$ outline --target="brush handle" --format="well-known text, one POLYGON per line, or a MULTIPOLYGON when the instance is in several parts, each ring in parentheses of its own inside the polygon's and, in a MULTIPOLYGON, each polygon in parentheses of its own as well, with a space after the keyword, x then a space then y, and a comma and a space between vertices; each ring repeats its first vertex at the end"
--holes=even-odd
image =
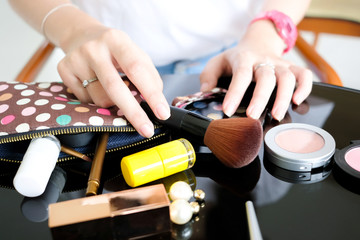
POLYGON ((159 120, 154 114, 148 104, 144 100, 140 104, 151 120, 167 126, 171 128, 181 130, 186 132, 190 134, 198 140, 198 141, 203 142, 204 136, 209 125, 212 119, 206 117, 192 112, 185 109, 179 108, 172 106, 170 108, 171 116, 166 120, 159 120))

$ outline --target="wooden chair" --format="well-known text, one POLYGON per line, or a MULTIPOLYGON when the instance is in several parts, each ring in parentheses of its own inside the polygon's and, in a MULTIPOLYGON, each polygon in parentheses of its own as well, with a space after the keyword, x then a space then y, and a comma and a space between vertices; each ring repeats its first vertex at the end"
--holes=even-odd
POLYGON ((21 82, 30 82, 34 81, 34 80, 47 60, 50 56, 55 46, 49 42, 50 41, 45 40, 31 57, 24 67, 21 70, 17 76, 15 80, 21 82))
POLYGON ((314 33, 314 42, 311 44, 307 43, 300 35, 296 43, 296 46, 302 54, 310 63, 309 66, 314 65, 318 75, 322 82, 342 86, 342 81, 336 72, 316 51, 319 35, 324 33, 360 37, 360 0, 312 0, 311 4, 304 19, 298 24, 299 31, 309 31, 314 33))

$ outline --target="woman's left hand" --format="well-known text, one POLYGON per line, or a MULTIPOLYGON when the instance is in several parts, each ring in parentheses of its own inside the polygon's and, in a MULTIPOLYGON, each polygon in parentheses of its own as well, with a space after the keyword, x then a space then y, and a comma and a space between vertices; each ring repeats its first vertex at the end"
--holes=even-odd
POLYGON ((281 57, 284 46, 277 38, 273 43, 271 38, 265 39, 259 36, 255 37, 251 33, 240 41, 237 46, 229 49, 211 59, 207 64, 200 77, 201 87, 201 91, 209 90, 215 87, 220 76, 232 75, 232 79, 223 102, 223 111, 228 116, 232 116, 235 112, 241 101, 251 81, 255 81, 256 85, 253 96, 247 109, 247 116, 255 119, 259 118, 264 110, 275 87, 277 84, 276 98, 271 113, 273 117, 279 121, 283 119, 291 101, 297 105, 301 104, 308 96, 311 92, 313 79, 312 73, 309 69, 294 65, 290 62, 285 60, 281 57))

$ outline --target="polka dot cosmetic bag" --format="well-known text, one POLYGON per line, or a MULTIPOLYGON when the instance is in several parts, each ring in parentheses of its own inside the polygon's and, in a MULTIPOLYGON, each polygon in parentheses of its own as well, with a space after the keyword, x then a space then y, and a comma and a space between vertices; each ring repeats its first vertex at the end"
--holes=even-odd
MULTIPOLYGON (((3 163, 19 166, 30 142, 34 138, 38 138, 50 135, 56 136, 60 141, 61 145, 69 146, 75 150, 90 157, 94 155, 97 136, 104 132, 110 132, 107 147, 107 153, 131 153, 168 141, 169 137, 168 131, 164 127, 155 124, 155 133, 153 137, 149 139, 142 137, 129 123, 122 113, 117 107, 105 108, 101 108, 93 104, 79 102, 67 87, 62 83, 38 83, 0 82, 0 170, 3 163)), ((66 163, 77 158, 60 151, 58 163, 66 163)), ((135 97, 138 101, 142 100, 140 95, 136 88, 128 81, 124 80, 135 97)))

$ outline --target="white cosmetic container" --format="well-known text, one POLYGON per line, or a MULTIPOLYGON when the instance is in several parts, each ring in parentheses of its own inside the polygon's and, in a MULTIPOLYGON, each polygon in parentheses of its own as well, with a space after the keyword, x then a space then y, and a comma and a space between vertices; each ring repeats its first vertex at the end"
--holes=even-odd
POLYGON ((45 137, 32 139, 20 165, 20 166, 13 180, 13 184, 15 188, 18 192, 24 196, 29 197, 36 197, 40 195, 44 192, 50 178, 51 174, 55 167, 60 152, 61 146, 59 141, 56 137, 52 136, 47 136, 45 137))

